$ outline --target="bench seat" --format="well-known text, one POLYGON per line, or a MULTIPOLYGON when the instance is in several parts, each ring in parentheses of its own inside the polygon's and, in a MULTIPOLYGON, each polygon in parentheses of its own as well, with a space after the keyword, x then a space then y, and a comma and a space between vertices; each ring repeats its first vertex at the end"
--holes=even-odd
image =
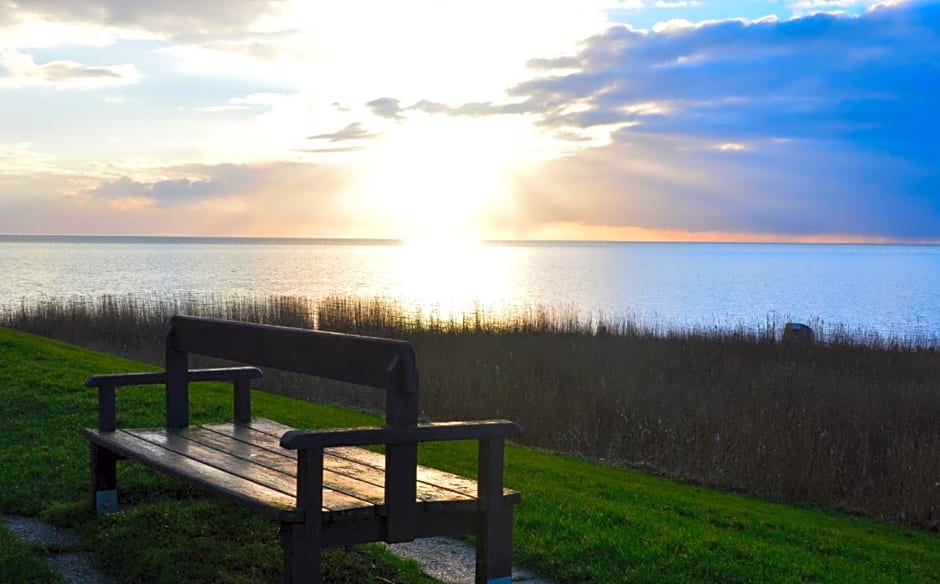
MULTIPOLYGON (((165 428, 123 429, 108 432, 94 429, 86 429, 83 434, 90 442, 237 502, 274 519, 286 522, 303 521, 297 510, 296 491, 297 451, 280 447, 281 436, 294 428, 263 418, 254 418, 244 423, 215 423, 176 429, 165 428)), ((357 521, 386 515, 387 509, 384 502, 385 455, 358 447, 335 447, 325 449, 322 519, 324 525, 348 521, 357 521)), ((418 513, 475 512, 480 509, 476 481, 420 465, 417 470, 416 497, 418 513)), ((520 493, 504 488, 504 503, 515 506, 521 499, 520 493)))
POLYGON ((281 522, 279 536, 283 552, 285 584, 322 584, 322 548, 380 541, 394 543, 434 536, 476 535, 475 584, 507 584, 511 581, 513 513, 522 495, 503 487, 505 441, 520 436, 521 428, 506 419, 419 423, 420 402, 416 353, 406 341, 204 318, 173 316, 166 335, 164 372, 114 373, 90 376, 84 384, 98 390, 98 426, 84 431, 90 447, 91 503, 100 516, 118 509, 117 464, 121 459, 138 462, 281 522), (259 366, 386 391, 385 424, 379 427, 300 430, 251 415, 251 381, 263 376, 259 366), (164 384, 166 424, 158 428, 117 428, 116 395, 117 388, 164 384), (462 440, 476 441, 476 481, 418 465, 419 443, 462 440), (222 381, 232 383, 232 422, 190 425, 189 384, 222 381), (189 363, 191 354, 246 365, 192 370, 189 363), (366 449, 375 445, 385 447, 382 454, 366 449))

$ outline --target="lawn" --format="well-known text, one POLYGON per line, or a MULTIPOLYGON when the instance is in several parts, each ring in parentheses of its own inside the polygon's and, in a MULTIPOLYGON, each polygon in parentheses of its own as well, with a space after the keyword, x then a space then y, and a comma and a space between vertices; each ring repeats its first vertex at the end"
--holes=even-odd
MULTIPOLYGON (((507 452, 506 483, 524 494, 524 503, 517 509, 515 556, 518 562, 560 582, 940 582, 940 534, 829 511, 765 501, 664 480, 635 471, 512 445, 507 452)), ((95 425, 95 394, 82 386, 82 379, 94 373, 153 369, 141 364, 0 328, 0 416, 4 421, 0 442, 0 511, 37 516, 78 528, 100 564, 122 582, 279 582, 281 561, 275 524, 202 495, 179 483, 132 464, 123 464, 118 475, 122 502, 133 505, 129 511, 98 521, 88 511, 88 448, 78 430, 95 425)), ((329 582, 429 582, 408 563, 391 558, 376 545, 329 553, 326 568, 329 582)), ((377 423, 374 416, 258 392, 253 397, 256 414, 301 427, 351 426, 377 423)), ((160 387, 122 389, 118 398, 118 426, 160 425, 163 415, 163 395, 160 387)), ((422 449, 422 462, 471 477, 476 470, 473 444, 434 444, 422 449)), ((220 420, 230 415, 230 387, 206 384, 192 390, 193 421, 220 420)), ((20 545, 0 529, 0 581, 14 581, 21 567, 41 556, 41 551, 20 545)))

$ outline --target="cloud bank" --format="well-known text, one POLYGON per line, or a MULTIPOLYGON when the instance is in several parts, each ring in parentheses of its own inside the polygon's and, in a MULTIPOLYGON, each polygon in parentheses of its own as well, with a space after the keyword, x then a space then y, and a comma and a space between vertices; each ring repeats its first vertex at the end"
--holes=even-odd
POLYGON ((835 234, 940 240, 940 155, 935 145, 940 123, 935 111, 940 82, 940 3, 914 3, 893 7, 877 7, 858 17, 819 14, 782 21, 772 19, 750 22, 734 20, 666 28, 658 32, 643 32, 619 25, 586 40, 575 55, 531 62, 546 74, 511 89, 526 111, 538 112, 542 124, 575 137, 598 125, 614 127, 609 146, 582 151, 543 166, 518 184, 526 222, 561 221, 680 230, 720 230, 793 234, 835 234))
POLYGON ((535 234, 548 225, 693 233, 740 233, 940 240, 940 177, 935 144, 940 122, 934 111, 940 90, 940 3, 849 0, 754 2, 739 9, 754 17, 762 6, 778 16, 722 20, 715 3, 596 0, 584 4, 488 1, 454 13, 456 4, 417 0, 408 8, 379 2, 324 4, 270 0, 183 2, 0 0, 0 95, 4 100, 0 152, 0 231, 18 231, 16 220, 36 231, 70 231, 39 220, 66 208, 98 229, 113 233, 134 215, 145 232, 231 232, 242 224, 245 233, 294 233, 368 236, 375 225, 364 219, 387 199, 429 221, 434 209, 483 214, 500 236, 535 234), (187 218, 199 209, 227 218, 216 228, 187 218), (635 19, 647 28, 611 24, 610 18, 635 19))

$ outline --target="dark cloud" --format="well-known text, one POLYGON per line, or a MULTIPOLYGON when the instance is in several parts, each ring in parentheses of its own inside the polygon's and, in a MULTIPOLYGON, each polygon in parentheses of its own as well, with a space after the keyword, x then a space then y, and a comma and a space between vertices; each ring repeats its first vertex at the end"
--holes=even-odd
POLYGON ((578 101, 590 107, 580 118, 556 118, 557 125, 590 125, 597 119, 617 119, 631 103, 656 102, 670 105, 671 114, 644 120, 644 131, 737 137, 787 136, 805 138, 863 140, 876 144, 926 142, 939 125, 932 121, 933 99, 940 91, 940 4, 918 3, 892 8, 880 8, 858 17, 821 14, 779 22, 724 21, 657 34, 616 27, 588 40, 579 55, 541 63, 542 67, 575 65, 579 71, 565 75, 536 78, 511 89, 513 95, 542 106, 548 116, 556 106, 578 101))
POLYGON ((389 97, 383 97, 367 102, 366 106, 370 108, 375 115, 389 119, 399 119, 401 116, 400 100, 389 97))
POLYGON ((538 166, 531 175, 519 177, 515 186, 523 216, 515 218, 520 229, 557 221, 684 231, 720 231, 808 235, 883 236, 904 239, 940 239, 940 208, 934 190, 924 189, 924 184, 936 184, 936 173, 909 161, 863 150, 853 150, 838 142, 801 141, 756 143, 751 151, 723 151, 704 141, 695 143, 687 138, 646 134, 629 143, 619 141, 602 148, 594 148, 538 166))
POLYGON ((193 180, 185 178, 163 180, 152 182, 138 182, 126 176, 115 180, 103 183, 93 189, 85 191, 84 194, 93 198, 109 200, 116 200, 128 198, 147 198, 154 199, 159 206, 173 206, 179 204, 190 204, 209 198, 217 197, 223 194, 230 186, 219 181, 205 180, 193 180))
POLYGON ((359 146, 351 146, 347 147, 338 147, 316 148, 303 148, 293 149, 294 152, 315 153, 333 153, 356 152, 365 150, 365 147, 359 146))
POLYGON ((530 65, 547 73, 510 89, 510 94, 540 115, 542 125, 577 136, 580 129, 598 125, 624 123, 606 147, 587 150, 540 166, 537 176, 523 184, 522 206, 540 221, 570 221, 667 229, 775 232, 798 235, 835 234, 940 239, 940 154, 936 147, 940 118, 935 114, 940 87, 940 3, 914 2, 872 10, 858 17, 821 14, 783 21, 723 21, 649 34, 618 26, 587 40, 576 55, 533 61, 530 65), (658 111, 651 115, 638 104, 656 104, 658 111))
POLYGON ((400 100, 388 97, 382 97, 364 104, 371 109, 375 115, 389 119, 401 120, 410 112, 419 112, 431 115, 466 116, 470 117, 530 113, 537 110, 528 103, 471 102, 455 106, 428 100, 421 100, 403 108, 400 100))
POLYGON ((65 82, 79 80, 108 79, 118 80, 125 79, 120 73, 112 68, 108 68, 85 66, 77 63, 60 61, 55 61, 36 67, 40 77, 51 82, 65 82))
POLYGON ((118 201, 124 199, 152 199, 156 206, 168 208, 196 205, 209 200, 228 197, 239 197, 267 207, 276 207, 278 200, 286 201, 297 195, 298 185, 304 185, 300 194, 308 195, 315 194, 314 198, 325 199, 342 190, 350 178, 343 168, 311 164, 282 162, 278 163, 202 165, 191 165, 165 169, 167 174, 187 175, 200 178, 177 178, 152 181, 136 180, 126 176, 114 180, 101 182, 98 186, 80 192, 83 197, 108 201, 118 201))
POLYGON ((326 140, 332 142, 338 142, 367 139, 381 135, 380 133, 371 132, 362 126, 361 122, 354 122, 335 132, 318 134, 307 137, 307 140, 326 140))
MULTIPOLYGON (((173 37, 201 36, 242 31, 247 26, 280 4, 283 0, 170 0, 148 1, 110 0, 19 0, 13 12, 35 14, 54 20, 83 22, 140 28, 173 37)), ((3 13, 9 9, 0 4, 0 21, 13 18, 3 13)))
POLYGON ((226 234, 301 235, 315 233, 337 236, 360 225, 363 212, 343 198, 362 170, 349 165, 343 167, 294 162, 245 164, 187 165, 150 170, 167 176, 186 177, 151 181, 122 177, 76 190, 76 185, 92 185, 96 181, 87 175, 40 172, 0 176, 0 232, 152 234, 226 234))

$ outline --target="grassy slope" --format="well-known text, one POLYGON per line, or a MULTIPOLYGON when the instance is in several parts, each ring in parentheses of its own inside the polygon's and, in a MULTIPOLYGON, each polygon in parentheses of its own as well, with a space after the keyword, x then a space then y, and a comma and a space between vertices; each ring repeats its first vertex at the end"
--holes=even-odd
POLYGON ((43 562, 30 545, 18 539, 15 535, 0 524, 0 582, 24 584, 50 584, 63 582, 60 578, 43 562))
MULTIPOLYGON (((638 473, 512 446, 507 454, 507 484, 524 492, 525 501, 516 514, 516 558, 545 575, 570 582, 773 581, 940 582, 940 535, 884 524, 841 514, 776 504, 666 481, 638 473)), ((0 419, 4 420, 0 446, 0 511, 44 515, 82 528, 89 542, 101 547, 108 568, 129 582, 216 581, 235 582, 278 581, 280 564, 275 525, 229 506, 203 499, 184 486, 133 465, 123 465, 119 476, 122 501, 139 504, 134 510, 98 523, 81 510, 88 494, 87 447, 77 430, 95 424, 95 396, 80 383, 89 374, 144 369, 142 365, 0 328, 0 419)), ((333 408, 326 408, 256 392, 255 412, 300 427, 374 424, 375 417, 333 408)), ((379 577, 405 582, 422 581, 418 575, 392 572, 403 567, 386 559, 373 547, 367 553, 331 554, 329 568, 335 581, 367 581, 379 577)), ((118 396, 119 425, 159 425, 163 416, 161 388, 127 388, 118 396)), ((423 447, 422 459, 429 464, 473 476, 475 463, 472 444, 423 447)), ((202 386, 193 391, 192 415, 196 421, 226 418, 231 407, 228 387, 202 386)), ((4 536, 0 533, 0 575, 12 565, 4 536)))
MULTIPOLYGON (((202 498, 201 494, 179 483, 132 464, 119 465, 120 501, 134 505, 133 510, 96 522, 89 511, 88 446, 78 431, 96 424, 95 393, 83 387, 83 378, 94 373, 154 369, 145 365, 0 328, 0 420, 4 421, 0 442, 0 512, 31 515, 41 514, 53 522, 80 528, 88 545, 97 553, 98 561, 122 582, 147 584, 189 582, 270 583, 281 582, 281 558, 276 525, 228 504, 202 498)), ((367 546, 348 552, 329 552, 324 563, 328 583, 389 582, 429 584, 436 581, 421 575, 415 564, 392 557, 379 546, 367 546)), ((118 425, 153 426, 162 423, 163 399, 160 387, 125 388, 118 397, 118 425)), ((21 580, 14 575, 30 573, 29 564, 40 561, 0 526, 0 581, 53 582, 48 572, 34 580, 21 580)), ((192 391, 192 415, 195 420, 223 419, 230 411, 230 386, 202 386, 192 391)), ((354 425, 373 423, 376 418, 336 408, 305 409, 310 426, 314 412, 324 422, 354 425)), ((257 394, 259 409, 299 423, 300 419, 291 412, 297 401, 270 400, 266 394, 257 394)))

